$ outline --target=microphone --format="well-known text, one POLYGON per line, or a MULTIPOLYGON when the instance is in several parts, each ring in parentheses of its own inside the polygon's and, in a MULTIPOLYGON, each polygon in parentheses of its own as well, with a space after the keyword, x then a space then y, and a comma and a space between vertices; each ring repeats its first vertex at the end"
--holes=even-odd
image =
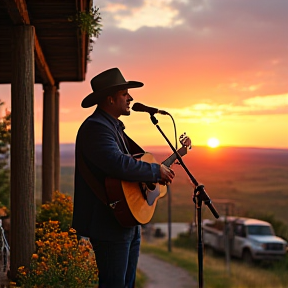
POLYGON ((159 109, 143 105, 144 104, 138 103, 136 103, 132 106, 132 110, 138 112, 147 112, 151 114, 151 115, 155 115, 153 114, 158 113, 164 115, 169 115, 169 113, 163 110, 159 110, 159 109))

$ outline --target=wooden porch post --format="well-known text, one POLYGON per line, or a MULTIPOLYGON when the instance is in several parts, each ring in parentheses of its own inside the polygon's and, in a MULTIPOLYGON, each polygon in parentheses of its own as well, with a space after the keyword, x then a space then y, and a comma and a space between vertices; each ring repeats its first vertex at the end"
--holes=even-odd
POLYGON ((35 248, 35 206, 34 201, 35 175, 34 136, 34 64, 34 27, 29 25, 24 25, 20 26, 15 26, 13 31, 12 54, 12 69, 11 92, 11 259, 11 279, 15 279, 17 274, 17 268, 23 265, 28 266, 33 252, 35 248))
POLYGON ((60 149, 59 130, 59 91, 58 89, 55 93, 55 128, 54 151, 54 187, 55 191, 60 191, 60 149))
POLYGON ((43 107, 43 121, 42 144, 42 203, 50 202, 52 199, 52 193, 54 190, 54 157, 55 133, 54 135, 55 127, 55 97, 56 87, 54 86, 48 85, 44 86, 43 107))

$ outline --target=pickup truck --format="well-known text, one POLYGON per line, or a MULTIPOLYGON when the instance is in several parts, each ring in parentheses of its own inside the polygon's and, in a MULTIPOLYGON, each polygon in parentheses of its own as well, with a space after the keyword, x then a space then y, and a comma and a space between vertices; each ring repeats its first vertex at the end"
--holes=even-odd
POLYGON ((207 220, 203 220, 203 243, 205 248, 209 248, 215 251, 225 252, 234 257, 241 258, 246 262, 250 263, 256 260, 279 260, 285 256, 287 252, 287 242, 283 239, 275 235, 272 225, 265 221, 255 219, 240 217, 226 216, 228 217, 221 217, 215 221, 207 220))

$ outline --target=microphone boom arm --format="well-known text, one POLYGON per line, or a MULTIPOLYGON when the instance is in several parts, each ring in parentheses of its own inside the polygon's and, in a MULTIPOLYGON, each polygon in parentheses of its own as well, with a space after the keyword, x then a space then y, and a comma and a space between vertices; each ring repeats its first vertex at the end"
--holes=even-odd
POLYGON ((153 124, 154 124, 165 139, 169 145, 172 150, 175 154, 177 158, 177 159, 187 174, 192 182, 195 186, 196 191, 200 193, 198 194, 203 194, 202 199, 203 202, 208 206, 215 218, 219 218, 219 216, 210 199, 205 191, 204 186, 203 184, 199 185, 198 181, 197 181, 188 169, 184 163, 182 158, 177 151, 173 146, 170 141, 159 126, 158 124, 158 120, 156 119, 154 115, 150 115, 152 116, 150 117, 153 124))
POLYGON ((195 186, 194 190, 193 201, 197 210, 197 221, 198 255, 198 267, 199 265, 198 274, 198 278, 199 288, 203 288, 203 253, 202 232, 202 221, 201 217, 202 217, 201 213, 202 201, 210 210, 216 219, 220 217, 213 205, 211 201, 204 188, 204 185, 200 185, 194 177, 190 172, 184 163, 181 157, 171 143, 159 126, 157 120, 154 115, 150 114, 152 123, 154 124, 165 139, 175 154, 179 162, 184 169, 187 174, 192 182, 195 186))

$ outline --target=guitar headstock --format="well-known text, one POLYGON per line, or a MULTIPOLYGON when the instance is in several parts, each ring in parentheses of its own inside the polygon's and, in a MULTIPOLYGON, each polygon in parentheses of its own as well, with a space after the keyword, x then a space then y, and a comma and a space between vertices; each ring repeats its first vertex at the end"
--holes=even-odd
MULTIPOLYGON (((174 153, 164 161, 161 163, 168 167, 170 167, 174 162, 177 158, 177 156, 176 154, 180 155, 181 157, 187 154, 187 148, 191 149, 191 142, 190 138, 185 134, 187 133, 183 133, 180 137, 179 140, 182 145, 182 147, 176 151, 178 152, 176 153, 174 153)), ((181 163, 177 161, 175 164, 179 164, 181 163)))
POLYGON ((182 146, 186 147, 190 149, 192 148, 192 144, 191 140, 186 134, 186 132, 184 132, 179 138, 179 140, 182 146))

